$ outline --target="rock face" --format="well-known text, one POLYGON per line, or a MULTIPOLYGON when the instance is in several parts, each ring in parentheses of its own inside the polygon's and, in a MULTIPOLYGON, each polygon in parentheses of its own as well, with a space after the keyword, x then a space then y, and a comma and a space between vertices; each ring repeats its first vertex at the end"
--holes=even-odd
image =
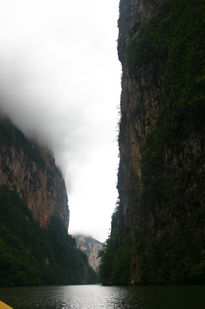
POLYGON ((100 260, 98 256, 99 252, 102 248, 102 243, 91 237, 78 234, 73 236, 76 240, 77 248, 78 248, 88 256, 88 261, 91 267, 97 272, 99 271, 99 268, 100 260))
POLYGON ((69 212, 67 202, 67 195, 64 180, 60 171, 56 166, 53 158, 49 151, 38 146, 33 142, 28 140, 9 120, 1 117, 0 120, 0 145, 0 185, 4 185, 11 191, 16 190, 21 198, 25 200, 35 219, 39 222, 41 227, 46 227, 48 226, 53 215, 59 215, 67 230, 69 221, 69 212))
POLYGON ((0 287, 6 286, 57 285, 96 283, 98 280, 98 276, 89 265, 87 256, 77 248, 74 240, 68 233, 69 214, 65 184, 61 173, 55 164, 53 157, 49 152, 28 139, 7 119, 1 117, 0 122, 0 279, 0 287))
POLYGON ((120 7, 118 53, 122 66, 121 120, 120 124, 119 141, 120 161, 118 179, 119 202, 113 215, 111 235, 106 244, 102 258, 101 275, 104 284, 170 284, 205 283, 205 231, 203 223, 205 219, 205 192, 203 186, 205 178, 204 152, 205 138, 204 121, 205 109, 204 90, 205 86, 203 68, 205 67, 204 54, 204 18, 205 10, 201 1, 196 1, 194 8, 192 1, 178 0, 173 1, 165 0, 120 0, 120 7))

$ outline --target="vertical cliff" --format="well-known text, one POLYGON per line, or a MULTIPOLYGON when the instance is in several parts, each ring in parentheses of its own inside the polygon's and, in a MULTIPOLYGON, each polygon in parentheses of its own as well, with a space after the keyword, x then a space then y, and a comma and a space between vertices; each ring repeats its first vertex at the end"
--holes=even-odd
POLYGON ((64 180, 60 171, 57 167, 53 158, 49 151, 39 146, 34 142, 27 139, 7 118, 1 117, 0 122, 0 186, 4 185, 11 191, 16 190, 21 198, 27 202, 28 207, 31 211, 35 219, 39 222, 41 227, 47 227, 53 215, 59 215, 64 223, 66 229, 68 228, 69 218, 69 212, 67 202, 67 195, 64 180))
POLYGON ((106 284, 134 284, 138 283, 149 284, 172 284, 205 283, 205 230, 204 226, 205 216, 205 193, 204 189, 205 171, 204 159, 205 131, 204 127, 205 113, 205 83, 204 74, 205 62, 204 58, 205 12, 204 1, 177 0, 173 1, 165 0, 120 0, 119 32, 118 51, 123 71, 122 79, 121 112, 119 139, 120 162, 118 176, 119 202, 113 215, 111 234, 105 245, 101 268, 102 281, 106 284))
POLYGON ((0 287, 5 286, 15 286, 51 284, 73 284, 92 283, 98 280, 97 276, 93 270, 89 267, 87 256, 77 249, 75 242, 72 237, 68 234, 69 212, 67 202, 67 195, 64 180, 60 171, 55 164, 54 158, 48 151, 34 142, 26 138, 23 133, 12 124, 7 118, 1 117, 0 120, 0 287))
POLYGON ((88 256, 88 261, 93 270, 98 272, 99 270, 99 266, 100 262, 99 253, 102 249, 102 243, 101 243, 97 240, 89 236, 86 236, 81 234, 77 234, 73 236, 76 240, 77 248, 78 248, 88 256))

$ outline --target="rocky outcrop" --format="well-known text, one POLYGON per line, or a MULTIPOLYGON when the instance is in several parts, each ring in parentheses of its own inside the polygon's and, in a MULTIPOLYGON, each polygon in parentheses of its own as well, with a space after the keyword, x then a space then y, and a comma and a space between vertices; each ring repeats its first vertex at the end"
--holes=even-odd
POLYGON ((204 153, 205 138, 204 123, 205 106, 204 99, 204 74, 201 68, 205 66, 203 38, 204 34, 204 7, 199 0, 194 8, 192 1, 178 0, 173 1, 167 0, 120 0, 120 9, 118 50, 123 72, 122 77, 121 114, 119 140, 120 163, 118 174, 118 180, 119 202, 113 215, 112 222, 112 230, 102 255, 101 276, 104 284, 172 284, 205 283, 205 261, 204 250, 205 230, 202 222, 205 218, 205 196, 202 182, 205 178, 204 153))
POLYGON ((98 272, 99 270, 100 258, 98 257, 99 253, 102 248, 102 243, 91 237, 79 234, 75 235, 72 236, 76 239, 77 248, 78 248, 88 256, 88 261, 93 270, 98 272))
POLYGON ((50 152, 44 148, 39 146, 34 142, 26 138, 8 119, 1 117, 0 120, 0 185, 6 186, 10 191, 16 190, 21 198, 27 202, 28 207, 31 211, 35 219, 40 223, 41 227, 46 227, 48 226, 53 215, 59 215, 67 230, 69 221, 69 212, 67 202, 67 195, 64 180, 60 171, 55 164, 55 162, 50 152))

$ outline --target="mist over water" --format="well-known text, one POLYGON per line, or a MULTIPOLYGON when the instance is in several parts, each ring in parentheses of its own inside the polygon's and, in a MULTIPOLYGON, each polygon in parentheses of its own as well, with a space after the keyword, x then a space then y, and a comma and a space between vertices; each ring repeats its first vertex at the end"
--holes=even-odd
POLYGON ((54 154, 56 162, 65 176, 71 213, 70 231, 87 233, 101 240, 105 240, 109 230, 111 214, 117 198, 116 185, 116 180, 118 160, 117 155, 118 151, 116 143, 119 99, 120 95, 120 66, 118 62, 116 45, 117 33, 118 3, 114 4, 107 0, 100 2, 95 0, 73 2, 52 0, 29 2, 25 0, 15 1, 0 1, 0 65, 1 69, 0 80, 0 112, 8 115, 15 124, 28 136, 34 138, 40 143, 48 147, 54 154))

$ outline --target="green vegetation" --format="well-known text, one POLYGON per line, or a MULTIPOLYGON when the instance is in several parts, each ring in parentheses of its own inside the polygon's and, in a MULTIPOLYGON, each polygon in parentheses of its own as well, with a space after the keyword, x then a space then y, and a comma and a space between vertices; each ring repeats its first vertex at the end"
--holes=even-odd
POLYGON ((101 283, 108 285, 114 284, 113 283, 117 285, 128 284, 128 278, 130 262, 131 254, 131 239, 130 235, 123 232, 121 221, 122 217, 120 213, 120 204, 118 204, 112 217, 112 232, 103 247, 103 248, 99 254, 101 258, 100 273, 101 283))
MULTIPOLYGON (((195 1, 194 7, 192 1, 179 0, 174 2, 169 1, 167 6, 149 23, 144 25, 146 36, 149 32, 153 54, 146 57, 146 63, 142 65, 148 65, 152 57, 162 63, 164 68, 163 85, 165 94, 161 98, 158 122, 146 138, 142 148, 142 178, 144 185, 142 201, 142 206, 148 213, 152 213, 155 218, 155 234, 149 239, 144 252, 140 253, 142 266, 142 282, 163 284, 167 282, 183 284, 188 283, 205 283, 204 256, 204 241, 205 237, 202 220, 205 216, 204 206, 202 201, 204 192, 202 180, 205 176, 205 172, 203 167, 204 157, 203 145, 205 129, 204 123, 205 107, 205 44, 203 38, 205 34, 205 1, 195 1), (159 236, 155 235, 158 230, 159 236)), ((143 29, 139 40, 143 47, 143 29)))
POLYGON ((148 23, 143 24, 139 35, 130 42, 127 49, 127 65, 131 75, 137 77, 139 67, 152 65, 156 70, 160 63, 162 64, 164 73, 162 77, 165 94, 161 99, 161 107, 158 128, 160 137, 167 141, 166 143, 172 142, 174 136, 181 139, 185 139, 194 132, 200 132, 205 130, 203 123, 204 119, 205 101, 204 85, 205 81, 205 59, 204 55, 205 45, 204 39, 205 19, 205 5, 204 0, 195 1, 193 6, 193 1, 178 0, 180 1, 167 1, 167 5, 161 9, 158 15, 153 17, 148 23))
POLYGON ((78 284, 86 282, 92 283, 97 281, 97 276, 94 272, 88 265, 87 257, 81 251, 76 248, 74 239, 68 235, 61 219, 57 217, 53 217, 47 230, 41 228, 38 223, 34 221, 31 213, 27 207, 26 203, 20 198, 17 192, 8 190, 5 186, 0 186, 0 278, 0 286, 20 286, 31 285, 54 284, 78 284))
POLYGON ((122 241, 117 239, 117 231, 113 232, 107 240, 102 250, 99 255, 101 257, 101 261, 100 274, 101 282, 106 285, 111 285, 113 284, 118 285, 122 285, 129 284, 128 279, 129 269, 130 265, 131 251, 131 240, 129 235, 122 237, 122 241))
MULTIPOLYGON (((205 237, 204 224, 205 216, 204 199, 205 161, 204 156, 205 134, 205 39, 205 0, 168 0, 155 16, 148 21, 142 24, 138 35, 134 36, 128 45, 126 52, 127 65, 131 79, 139 79, 139 69, 148 69, 154 72, 161 68, 161 85, 159 102, 158 119, 155 125, 145 138, 141 149, 142 161, 142 176, 143 190, 139 193, 139 189, 131 192, 133 200, 140 200, 139 204, 133 204, 133 215, 138 211, 138 224, 133 220, 133 226, 128 227, 135 235, 134 246, 132 241, 131 247, 136 253, 139 266, 138 273, 139 280, 135 283, 150 284, 205 284, 205 258, 204 245, 205 237)), ((131 260, 124 262, 127 276, 121 281, 112 274, 125 251, 129 260, 129 241, 126 240, 125 227, 119 210, 113 219, 121 222, 121 227, 113 227, 103 253, 102 266, 102 283, 127 284, 132 262, 131 260)))
POLYGON ((48 229, 49 238, 53 248, 55 260, 57 265, 56 268, 56 272, 57 284, 68 284, 90 283, 94 283, 98 282, 98 276, 90 266, 89 267, 87 256, 80 250, 76 248, 76 244, 75 239, 68 235, 64 226, 60 218, 55 215, 52 219, 48 229))

